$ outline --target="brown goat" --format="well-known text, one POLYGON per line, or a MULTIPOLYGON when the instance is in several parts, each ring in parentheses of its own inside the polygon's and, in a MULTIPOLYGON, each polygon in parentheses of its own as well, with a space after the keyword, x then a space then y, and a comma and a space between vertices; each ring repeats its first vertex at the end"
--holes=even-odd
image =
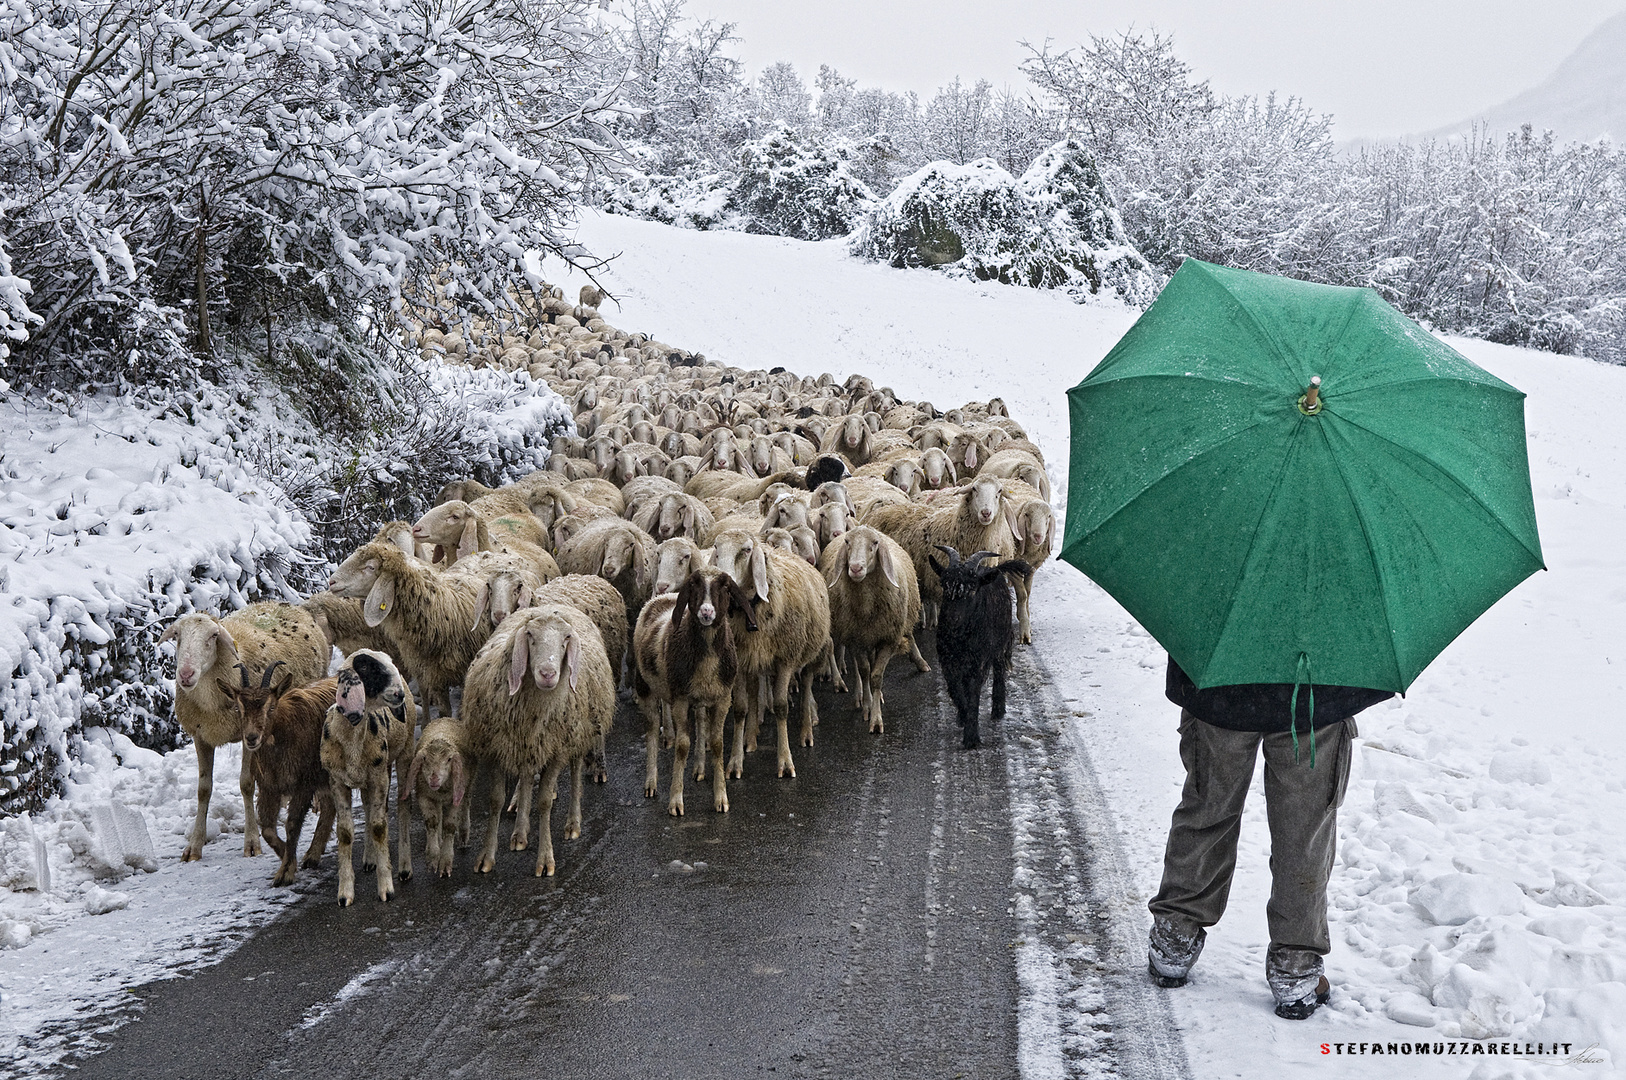
POLYGON ((280 661, 267 670, 259 687, 234 686, 225 679, 216 680, 220 690, 230 697, 242 721, 245 752, 250 755, 252 772, 257 789, 257 814, 261 835, 281 859, 273 885, 292 885, 298 866, 316 867, 332 830, 334 815, 327 774, 320 761, 320 750, 323 722, 336 697, 336 678, 327 678, 303 687, 292 688, 293 672, 285 672, 273 683, 273 673, 280 661), (312 841, 301 863, 295 863, 299 835, 314 798, 318 807, 318 819, 312 841), (289 799, 285 843, 277 834, 277 820, 284 796, 289 799))

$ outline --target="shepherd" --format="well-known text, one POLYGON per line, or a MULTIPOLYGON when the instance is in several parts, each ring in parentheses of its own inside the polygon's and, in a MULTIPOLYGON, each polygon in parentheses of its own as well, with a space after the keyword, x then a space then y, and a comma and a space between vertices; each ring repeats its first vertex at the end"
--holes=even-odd
POLYGON ((1261 749, 1272 854, 1266 974, 1280 1018, 1302 1021, 1330 998, 1326 893, 1335 851, 1337 809, 1348 783, 1358 712, 1405 689, 1442 650, 1500 597, 1543 566, 1528 467, 1522 393, 1479 368, 1365 289, 1331 287, 1187 260, 1147 312, 1070 395, 1072 440, 1069 510, 1063 556, 1114 596, 1170 653, 1166 694, 1181 710, 1179 747, 1187 778, 1171 824, 1161 888, 1150 904, 1149 973, 1161 987, 1182 986, 1227 903, 1243 805, 1261 749))

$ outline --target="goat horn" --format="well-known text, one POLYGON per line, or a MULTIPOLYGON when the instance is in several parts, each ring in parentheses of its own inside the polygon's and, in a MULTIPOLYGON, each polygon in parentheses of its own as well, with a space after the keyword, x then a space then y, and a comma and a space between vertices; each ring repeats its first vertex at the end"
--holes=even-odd
POLYGON ((266 669, 262 676, 262 680, 260 685, 260 689, 266 689, 270 687, 271 683, 271 679, 276 667, 285 665, 284 661, 278 660, 271 663, 266 669))
POLYGON ((982 560, 996 555, 994 551, 982 550, 975 553, 965 560, 965 563, 968 568, 975 568, 982 560))
POLYGON ((958 552, 953 546, 939 544, 934 546, 946 553, 950 560, 950 567, 959 566, 962 560, 958 552))
POLYGON ((234 665, 240 674, 242 685, 245 689, 249 687, 249 681, 245 665, 240 662, 234 665))

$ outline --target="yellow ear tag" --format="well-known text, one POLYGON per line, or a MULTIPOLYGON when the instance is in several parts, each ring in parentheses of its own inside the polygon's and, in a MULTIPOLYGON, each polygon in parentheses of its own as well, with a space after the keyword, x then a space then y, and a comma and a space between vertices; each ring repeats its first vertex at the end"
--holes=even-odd
POLYGON ((388 604, 381 602, 378 606, 378 610, 381 612, 386 612, 388 609, 388 604))

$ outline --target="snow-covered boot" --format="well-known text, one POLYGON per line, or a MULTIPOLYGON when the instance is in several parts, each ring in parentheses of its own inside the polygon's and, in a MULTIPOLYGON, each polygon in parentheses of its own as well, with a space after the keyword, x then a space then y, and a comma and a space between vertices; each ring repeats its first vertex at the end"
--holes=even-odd
POLYGON ((1318 1006, 1327 1002, 1330 996, 1330 984, 1325 976, 1321 976, 1312 993, 1298 999, 1285 1001, 1278 999, 1275 1009, 1276 1016, 1291 1020, 1305 1020, 1314 1013, 1318 1006))
POLYGON ((1274 995, 1276 1015, 1285 1019, 1302 1020, 1312 1015, 1320 1004, 1327 1003, 1330 991, 1329 984, 1323 973, 1323 961, 1320 955, 1309 950, 1274 945, 1267 951, 1266 964, 1267 981, 1274 995))
POLYGON ((1185 985, 1189 971, 1202 952, 1206 938, 1206 931, 1199 927, 1192 930, 1184 929, 1173 920, 1160 916, 1155 918, 1149 937, 1148 967, 1150 975, 1159 987, 1172 988, 1185 985))

